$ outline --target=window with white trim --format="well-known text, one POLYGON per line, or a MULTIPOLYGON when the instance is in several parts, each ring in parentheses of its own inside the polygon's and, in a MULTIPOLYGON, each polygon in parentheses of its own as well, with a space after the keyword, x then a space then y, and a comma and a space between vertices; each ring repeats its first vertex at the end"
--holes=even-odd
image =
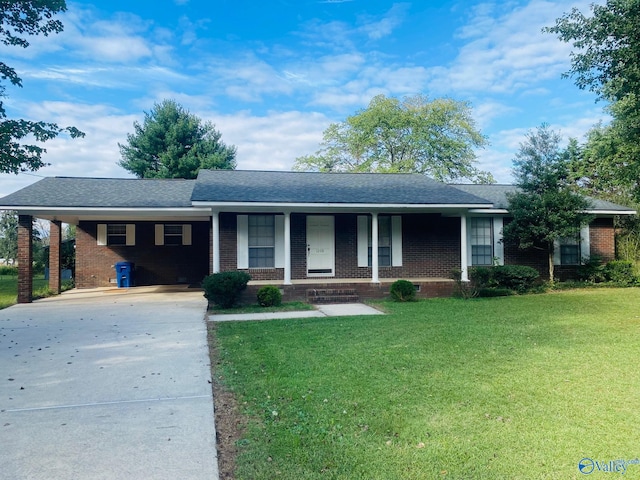
MULTIPOLYGON (((378 263, 380 267, 386 267, 391 266, 392 239, 391 216, 380 215, 378 218, 378 263)), ((371 217, 369 217, 368 226, 368 266, 372 266, 372 226, 371 217)))
POLYGON ((126 224, 107 224, 107 245, 126 245, 126 224))
MULTIPOLYGON (((398 215, 378 215, 378 266, 402 266, 402 216, 398 215)), ((357 255, 358 267, 372 267, 372 217, 369 215, 358 215, 357 220, 357 255)))
POLYGON ((155 224, 155 245, 160 246, 164 245, 169 246, 183 246, 192 244, 191 237, 191 224, 155 224))
POLYGON ((101 246, 131 246, 135 245, 135 224, 97 224, 97 244, 101 246))
POLYGON ((471 264, 474 266, 488 265, 492 265, 494 256, 493 249, 493 237, 492 218, 486 218, 472 217, 470 221, 471 264))
POLYGON ((248 215, 248 228, 249 268, 273 268, 275 265, 275 215, 248 215))
POLYGON ((559 240, 560 256, 560 265, 581 265, 581 252, 580 237, 566 237, 559 240))

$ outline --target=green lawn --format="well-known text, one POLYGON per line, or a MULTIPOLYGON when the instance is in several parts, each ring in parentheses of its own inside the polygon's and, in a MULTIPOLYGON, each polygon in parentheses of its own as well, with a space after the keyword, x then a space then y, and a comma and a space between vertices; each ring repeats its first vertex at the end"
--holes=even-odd
MULTIPOLYGON (((5 308, 16 303, 17 299, 17 276, 8 276, 0 275, 0 309, 5 308)), ((33 290, 34 296, 45 296, 48 288, 48 281, 44 279, 43 275, 34 276, 33 283, 33 290)))
MULTIPOLYGON (((385 316, 222 323, 213 325, 221 364, 215 375, 222 376, 251 420, 239 447, 237 479, 473 479, 559 479, 584 478, 577 465, 585 456, 599 462, 638 459, 640 447, 640 289, 585 289, 548 294, 473 300, 435 299, 409 304, 383 303, 389 314, 385 316)), ((629 464, 626 478, 640 477, 640 465, 629 464)))

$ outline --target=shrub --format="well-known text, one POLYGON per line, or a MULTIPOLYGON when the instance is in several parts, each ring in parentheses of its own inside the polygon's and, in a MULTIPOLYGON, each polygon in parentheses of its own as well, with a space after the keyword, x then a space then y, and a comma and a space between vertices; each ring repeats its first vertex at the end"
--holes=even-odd
POLYGON ((18 272, 17 266, 13 266, 3 265, 1 266, 0 267, 0 276, 17 276, 18 272))
POLYGON ((469 271, 469 278, 477 288, 483 288, 489 286, 492 279, 492 273, 493 267, 472 267, 469 271))
POLYGON ((277 306, 281 305, 282 301, 282 294, 278 288, 271 285, 267 285, 259 289, 257 293, 257 299, 260 306, 266 307, 277 306))
POLYGON ((416 297, 416 289, 414 285, 410 282, 406 280, 397 280, 391 285, 390 289, 390 293, 391 297, 394 301, 401 302, 414 301, 416 297))
POLYGON ((600 257, 596 255, 592 255, 588 260, 584 260, 583 264, 578 267, 577 274, 579 280, 588 282, 597 283, 605 281, 605 268, 600 257))
POLYGON ((205 277, 202 283, 205 298, 222 308, 230 308, 236 303, 241 293, 245 290, 247 285, 251 278, 246 272, 236 271, 218 273, 205 277))
POLYGON ((492 268, 492 279, 495 284, 490 286, 493 286, 507 288, 515 291, 519 293, 523 293, 530 289, 534 286, 534 282, 539 278, 539 272, 535 269, 529 266, 515 265, 501 265, 492 268))
POLYGON ((472 282, 462 282, 462 271, 459 269, 453 269, 451 272, 451 277, 454 281, 455 285, 453 293, 453 296, 459 298, 468 299, 477 296, 477 292, 476 285, 472 282))
POLYGON ((608 262, 604 267, 604 276, 607 281, 613 282, 622 285, 631 285, 636 283, 637 279, 634 273, 633 263, 630 261, 619 260, 608 262))
POLYGON ((508 288, 500 287, 485 287, 477 289, 477 293, 479 297, 491 297, 508 296, 513 294, 513 290, 508 288))

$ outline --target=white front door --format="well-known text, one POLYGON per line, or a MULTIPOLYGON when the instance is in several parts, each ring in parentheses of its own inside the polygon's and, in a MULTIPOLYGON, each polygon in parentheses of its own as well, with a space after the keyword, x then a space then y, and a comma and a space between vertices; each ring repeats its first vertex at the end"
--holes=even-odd
POLYGON ((307 217, 307 275, 310 277, 331 277, 335 275, 335 249, 334 216, 325 216, 311 215, 307 217))

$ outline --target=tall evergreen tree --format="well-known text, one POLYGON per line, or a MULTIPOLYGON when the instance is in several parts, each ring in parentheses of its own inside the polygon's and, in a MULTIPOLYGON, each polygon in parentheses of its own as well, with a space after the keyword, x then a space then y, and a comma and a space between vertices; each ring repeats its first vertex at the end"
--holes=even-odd
POLYGON ((226 146, 221 139, 221 133, 209 122, 205 122, 189 112, 173 100, 164 100, 147 113, 142 124, 134 122, 135 134, 127 134, 127 144, 119 144, 122 159, 118 164, 140 178, 196 178, 200 169, 235 169, 236 146, 226 146))
POLYGON ((519 191, 508 196, 508 209, 512 220, 505 223, 503 230, 504 241, 516 244, 520 249, 543 249, 548 255, 549 282, 554 283, 554 243, 563 238, 574 238, 578 236, 582 226, 588 223, 592 217, 586 211, 590 205, 588 199, 574 192, 569 181, 568 166, 570 155, 560 149, 561 136, 544 124, 534 132, 529 132, 516 155, 514 162, 514 173, 519 191))

